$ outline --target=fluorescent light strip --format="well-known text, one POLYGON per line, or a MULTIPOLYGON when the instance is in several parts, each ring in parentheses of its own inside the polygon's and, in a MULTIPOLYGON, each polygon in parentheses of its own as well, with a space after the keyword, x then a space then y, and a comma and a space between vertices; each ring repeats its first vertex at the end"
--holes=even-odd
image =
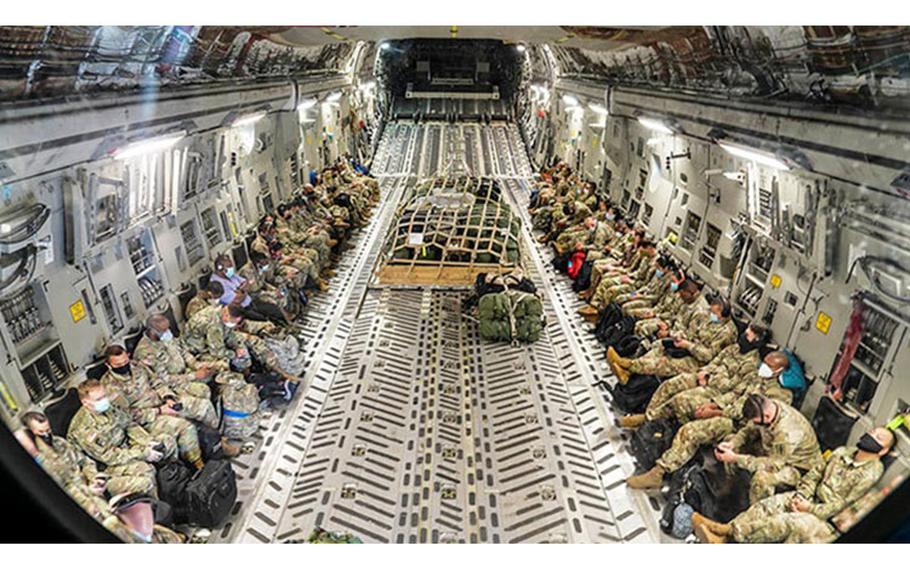
POLYGON ((723 141, 717 141, 718 145, 733 156, 753 161, 758 164, 764 165, 779 170, 789 170, 790 168, 787 164, 769 153, 738 145, 723 141))
POLYGON ((317 99, 309 99, 300 103, 297 108, 299 110, 307 110, 313 107, 317 104, 317 99))
POLYGON ((597 114, 604 115, 604 116, 608 115, 608 111, 604 106, 594 103, 589 103, 588 106, 589 109, 597 114))
POLYGON ((651 130, 665 134, 674 134, 673 130, 666 125, 662 122, 658 120, 642 117, 641 116, 638 120, 641 125, 651 130))
POLYGON ((231 126, 237 128, 251 125, 257 122, 261 119, 266 116, 267 112, 265 111, 260 111, 242 117, 236 120, 231 126))
POLYGON ((187 135, 183 130, 182 132, 156 137, 131 143, 113 152, 114 159, 124 159, 162 151, 172 147, 187 135))
POLYGON ((567 94, 562 96, 562 100, 566 105, 571 106, 578 106, 579 102, 577 98, 567 94))

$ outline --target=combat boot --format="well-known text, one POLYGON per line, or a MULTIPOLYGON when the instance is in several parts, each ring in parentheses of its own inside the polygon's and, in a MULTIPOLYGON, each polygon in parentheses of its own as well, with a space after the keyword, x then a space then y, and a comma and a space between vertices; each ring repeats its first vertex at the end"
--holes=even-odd
POLYGON ((727 523, 720 523, 702 515, 697 512, 693 512, 692 519, 693 528, 703 525, 716 535, 723 536, 728 536, 732 531, 732 527, 727 523))
POLYGON ((612 364, 611 368, 618 381, 623 385, 627 384, 630 378, 630 372, 617 364, 612 364))
POLYGON ((711 531, 707 526, 702 524, 695 527, 694 531, 700 543, 717 544, 721 544, 726 543, 727 539, 726 536, 716 534, 711 531))
POLYGON ((329 285, 327 281, 321 278, 318 281, 318 287, 321 292, 327 292, 329 289, 329 285))
POLYGON ((619 425, 624 428, 636 428, 640 426, 647 421, 645 414, 632 414, 621 417, 619 420, 619 425))
POLYGON ((223 452, 226 457, 230 458, 235 457, 240 454, 241 450, 241 446, 231 443, 226 437, 222 437, 221 443, 221 447, 223 452))
POLYGON ((660 488, 662 484, 665 471, 661 466, 656 465, 652 468, 644 473, 630 477, 626 481, 628 487, 632 489, 653 489, 660 488))
POLYGON ((620 356, 613 346, 610 346, 607 351, 607 359, 612 365, 621 367, 626 368, 631 364, 631 360, 627 358, 620 356))
POLYGON ((577 313, 584 317, 586 317, 594 315, 598 315, 599 311, 593 306, 589 305, 585 305, 577 309, 577 313))

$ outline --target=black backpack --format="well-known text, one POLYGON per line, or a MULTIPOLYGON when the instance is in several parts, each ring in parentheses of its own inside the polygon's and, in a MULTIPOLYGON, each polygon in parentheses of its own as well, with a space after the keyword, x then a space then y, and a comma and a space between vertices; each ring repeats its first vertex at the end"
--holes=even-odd
POLYGON ((685 502, 685 492, 689 486, 689 480, 693 473, 702 467, 702 463, 699 453, 695 458, 671 474, 669 481, 669 489, 666 496, 666 502, 659 523, 661 530, 666 534, 672 534, 674 527, 674 516, 677 507, 685 502))
POLYGON ((597 339, 601 342, 604 347, 614 347, 614 349, 627 337, 632 336, 636 322, 635 318, 628 316, 621 316, 619 320, 611 326, 600 335, 597 335, 597 339))
POLYGON ((221 434, 218 430, 199 423, 195 423, 201 452, 203 460, 216 459, 224 458, 223 450, 221 446, 221 434))
POLYGON ((645 422, 639 427, 632 436, 630 442, 630 452, 640 468, 648 471, 655 466, 657 460, 671 445, 679 426, 675 418, 671 418, 645 422))
POLYGON ((589 288, 591 284, 591 278, 593 266, 593 261, 589 260, 586 260, 579 271, 572 285, 573 291, 580 292, 589 288))
POLYGON ((616 351, 621 357, 628 358, 634 358, 638 357, 641 346, 641 342, 640 338, 634 335, 627 335, 614 345, 613 346, 616 351))
POLYGON ((568 268, 569 258, 570 256, 568 252, 563 254, 559 254, 554 257, 552 261, 552 265, 554 269, 558 272, 565 273, 568 268))
POLYGON ((236 477, 229 460, 210 460, 205 465, 186 485, 186 516, 188 524, 209 528, 217 526, 224 522, 235 504, 237 497, 236 477))
POLYGON ((821 450, 824 451, 845 445, 854 424, 859 417, 847 414, 841 405, 828 396, 823 396, 820 400, 815 414, 812 420, 812 425, 816 433, 821 450))
POLYGON ((626 384, 618 384, 613 390, 613 403, 620 410, 626 413, 633 414, 643 413, 654 393, 661 383, 660 379, 653 375, 633 375, 626 384))
POLYGON ((722 464, 707 464, 696 469, 688 476, 687 485, 684 491, 684 500, 696 511, 709 518, 722 523, 728 523, 740 513, 746 510, 749 505, 750 474, 745 470, 738 468, 733 469, 731 474, 722 464))
POLYGON ((174 522, 181 523, 186 521, 186 488, 193 476, 193 469, 177 459, 158 466, 157 476, 158 494, 160 500, 165 502, 171 506, 174 522))

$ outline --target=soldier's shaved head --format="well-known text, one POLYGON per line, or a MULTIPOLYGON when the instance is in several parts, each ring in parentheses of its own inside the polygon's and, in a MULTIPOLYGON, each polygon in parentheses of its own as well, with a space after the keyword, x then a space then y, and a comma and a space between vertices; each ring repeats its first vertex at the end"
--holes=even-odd
POLYGON ((162 314, 152 314, 147 318, 146 322, 146 326, 157 331, 162 332, 168 329, 170 325, 170 323, 166 316, 162 314))
POLYGON ((776 371, 789 368, 789 358, 785 352, 779 350, 777 351, 773 351, 767 354, 764 358, 764 362, 769 366, 776 371))
POLYGON ((98 389, 103 389, 101 382, 96 379, 88 379, 77 385, 77 393, 80 399, 83 400, 88 399, 94 390, 98 389))

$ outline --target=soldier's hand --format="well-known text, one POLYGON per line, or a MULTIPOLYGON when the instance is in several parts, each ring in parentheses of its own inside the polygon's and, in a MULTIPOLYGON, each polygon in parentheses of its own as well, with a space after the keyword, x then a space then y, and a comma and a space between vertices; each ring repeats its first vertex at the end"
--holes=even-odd
POLYGON ((97 496, 103 495, 107 488, 108 478, 104 476, 99 475, 93 479, 90 489, 93 494, 97 496))
POLYGON ((178 416, 178 412, 177 412, 172 408, 170 403, 165 403, 159 407, 159 411, 161 415, 170 416, 178 416))
POLYGON ((247 356, 248 352, 246 348, 244 347, 240 347, 235 350, 235 354, 237 358, 243 358, 247 356))
POLYGON ((152 463, 156 463, 160 461, 164 456, 163 452, 158 451, 153 447, 149 447, 146 452, 145 457, 145 461, 152 463))
POLYGON ((644 312, 644 319, 649 319, 655 317, 653 310, 648 310, 644 312))
POLYGON ((208 367, 201 367, 195 371, 194 375, 197 380, 204 380, 213 374, 214 370, 208 367))
POLYGON ((708 375, 705 371, 701 370, 697 372, 697 382, 699 386, 706 386, 708 382, 708 375))

